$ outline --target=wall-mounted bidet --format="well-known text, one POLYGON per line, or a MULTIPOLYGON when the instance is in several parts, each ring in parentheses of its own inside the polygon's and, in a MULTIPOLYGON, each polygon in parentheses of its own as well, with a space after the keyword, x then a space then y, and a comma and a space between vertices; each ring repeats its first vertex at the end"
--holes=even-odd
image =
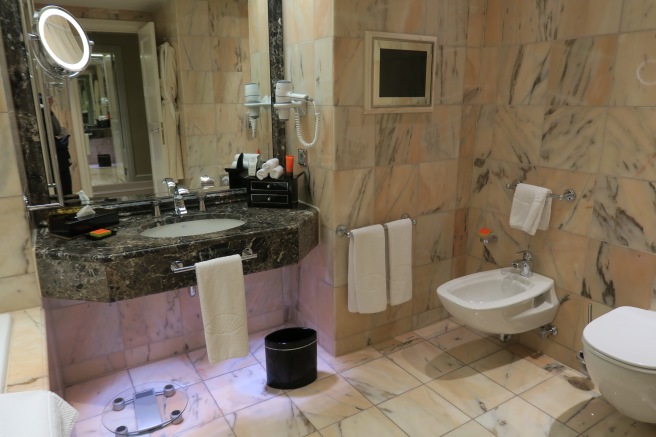
POLYGON ((506 268, 476 273, 452 280, 438 287, 437 293, 447 311, 466 325, 484 332, 496 334, 514 334, 528 331, 549 323, 554 320, 559 303, 555 291, 553 280, 533 272, 530 277, 522 276, 518 271, 506 268))
POLYGON ((632 307, 619 307, 589 323, 583 331, 583 349, 587 370, 592 380, 605 399, 619 411, 629 417, 642 422, 656 423, 656 335, 656 312, 632 307))

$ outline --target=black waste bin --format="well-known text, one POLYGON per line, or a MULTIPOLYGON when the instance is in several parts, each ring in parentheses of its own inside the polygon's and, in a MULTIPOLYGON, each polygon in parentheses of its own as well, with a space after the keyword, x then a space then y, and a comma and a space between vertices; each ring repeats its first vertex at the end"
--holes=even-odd
POLYGON ((267 372, 267 384, 271 387, 281 389, 290 389, 302 387, 317 379, 317 339, 315 330, 301 327, 293 327, 279 330, 267 335, 265 339, 266 366, 267 372))

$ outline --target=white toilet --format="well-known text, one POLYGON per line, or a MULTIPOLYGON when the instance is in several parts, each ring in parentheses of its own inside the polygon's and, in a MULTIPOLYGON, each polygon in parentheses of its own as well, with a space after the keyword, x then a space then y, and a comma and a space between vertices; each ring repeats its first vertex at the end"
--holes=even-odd
POLYGON ((589 323, 583 331, 583 349, 586 366, 592 380, 606 400, 623 414, 636 420, 649 423, 656 423, 656 312, 632 307, 619 307, 589 323))

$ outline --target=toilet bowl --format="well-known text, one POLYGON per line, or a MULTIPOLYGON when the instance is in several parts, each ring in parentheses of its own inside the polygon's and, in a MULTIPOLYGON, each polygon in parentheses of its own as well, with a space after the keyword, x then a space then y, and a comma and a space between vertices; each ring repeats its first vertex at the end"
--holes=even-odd
POLYGON ((583 331, 583 348, 586 366, 591 378, 604 398, 619 411, 629 417, 642 422, 656 423, 656 312, 632 307, 619 307, 589 323, 583 331))
POLYGON ((505 268, 471 274, 449 281, 437 288, 438 296, 449 313, 470 327, 490 334, 514 334, 528 331, 549 323, 554 320, 559 305, 552 279, 535 273, 530 277, 524 277, 510 269, 505 268))

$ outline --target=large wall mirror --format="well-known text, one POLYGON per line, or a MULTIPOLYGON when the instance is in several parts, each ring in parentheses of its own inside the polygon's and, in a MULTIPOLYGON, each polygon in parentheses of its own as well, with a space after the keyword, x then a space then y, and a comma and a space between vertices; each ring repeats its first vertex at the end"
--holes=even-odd
MULTIPOLYGON (((157 48, 166 42, 178 50, 184 50, 181 37, 171 33, 177 24, 175 14, 188 13, 189 0, 129 0, 112 2, 112 11, 101 13, 107 2, 103 0, 61 0, 50 3, 62 7, 74 14, 94 44, 89 64, 74 77, 65 80, 63 86, 53 86, 51 81, 44 79, 35 93, 42 94, 43 119, 54 120, 61 128, 60 136, 71 135, 68 145, 71 156, 71 194, 83 189, 99 199, 108 198, 129 200, 135 195, 140 197, 165 194, 165 187, 160 182, 164 177, 173 176, 161 157, 167 153, 162 144, 162 127, 166 125, 162 112, 158 74, 163 68, 158 63, 157 48), (110 20, 106 18, 123 18, 115 11, 123 8, 134 12, 129 19, 110 20), (152 62, 149 67, 143 64, 148 57, 152 62), (48 109, 53 117, 46 117, 48 109), (150 116, 157 112, 160 118, 150 116), (103 19, 90 19, 92 15, 103 19)), ((223 167, 229 166, 236 152, 261 149, 265 155, 274 156, 277 127, 272 125, 271 110, 261 110, 256 139, 252 137, 245 111, 243 85, 254 80, 260 84, 262 95, 270 95, 271 82, 282 78, 283 66, 281 28, 274 56, 270 57, 268 15, 273 9, 277 23, 282 16, 281 0, 225 0, 224 11, 237 6, 242 17, 247 13, 248 23, 235 26, 228 16, 214 19, 208 31, 216 32, 216 25, 225 26, 222 35, 247 31, 246 44, 239 47, 244 73, 236 83, 221 83, 237 76, 228 73, 222 74, 221 65, 234 65, 236 59, 221 59, 223 51, 217 50, 210 52, 217 58, 212 61, 219 66, 218 73, 208 75, 187 65, 176 65, 186 74, 176 74, 178 92, 185 85, 187 96, 179 96, 178 118, 188 117, 187 124, 180 131, 185 171, 180 177, 193 190, 200 175, 204 173, 214 178, 219 189, 223 167), (196 107, 189 109, 181 106, 199 103, 189 82, 203 77, 214 84, 214 95, 234 93, 234 105, 218 105, 211 120, 205 120, 205 125, 221 122, 223 115, 231 120, 234 132, 213 131, 205 133, 194 118, 202 118, 196 107)), ((23 158, 28 179, 51 183, 50 164, 28 165, 35 155, 23 152, 23 158)), ((39 10, 43 5, 31 3, 27 0, 10 0, 6 5, 21 8, 25 17, 25 9, 39 10)), ((32 185, 28 187, 31 202, 36 199, 43 204, 43 195, 31 196, 35 189, 32 185)), ((51 187, 48 192, 51 202, 55 197, 51 187)), ((23 141, 22 147, 35 147, 23 141)), ((12 79, 12 90, 18 85, 12 79)), ((22 118, 17 117, 20 130, 22 118)), ((209 2, 195 2, 201 5, 209 2)))

